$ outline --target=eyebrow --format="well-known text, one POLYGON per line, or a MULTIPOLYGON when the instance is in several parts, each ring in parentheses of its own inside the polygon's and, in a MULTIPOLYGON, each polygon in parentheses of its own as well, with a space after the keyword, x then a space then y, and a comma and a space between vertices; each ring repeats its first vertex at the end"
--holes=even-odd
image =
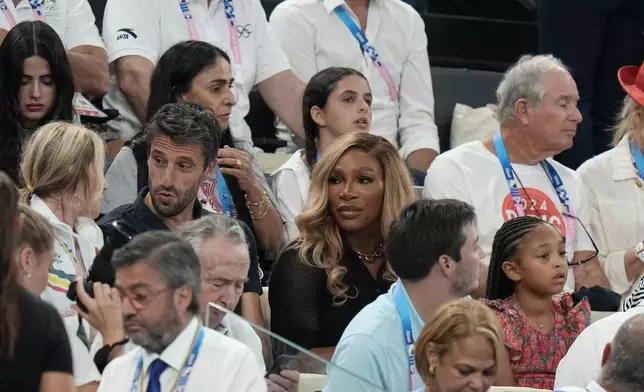
POLYGON ((214 79, 208 82, 209 85, 220 84, 228 84, 234 82, 234 78, 231 78, 230 81, 226 79, 222 78, 216 78, 218 79, 214 79))

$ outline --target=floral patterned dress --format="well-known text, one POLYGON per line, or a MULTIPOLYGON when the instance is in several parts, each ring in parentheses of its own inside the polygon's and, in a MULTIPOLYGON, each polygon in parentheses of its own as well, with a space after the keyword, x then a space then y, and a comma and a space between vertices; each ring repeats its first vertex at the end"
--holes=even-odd
POLYGON ((505 345, 509 350, 511 367, 517 386, 553 390, 557 366, 579 334, 590 324, 590 304, 586 298, 574 306, 573 297, 568 293, 559 298, 552 301, 555 312, 555 325, 551 331, 545 332, 531 326, 517 305, 514 295, 502 300, 483 300, 496 314, 505 332, 505 345))

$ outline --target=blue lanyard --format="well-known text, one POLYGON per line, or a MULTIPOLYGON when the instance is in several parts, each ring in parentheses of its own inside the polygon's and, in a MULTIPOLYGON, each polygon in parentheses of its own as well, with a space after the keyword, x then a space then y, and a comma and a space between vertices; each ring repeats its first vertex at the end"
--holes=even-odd
POLYGON ((633 159, 638 172, 640 178, 644 179, 644 156, 639 146, 634 138, 630 138, 630 147, 633 159))
MULTIPOLYGON (((185 388, 194 364, 199 353, 200 347, 203 341, 205 333, 204 328, 200 325, 197 339, 193 346, 189 357, 179 375, 177 386, 173 391, 176 392, 182 392, 185 388)), ((141 376, 143 365, 143 354, 140 354, 138 360, 130 392, 138 392, 138 387, 137 385, 141 376)))
POLYGON ((493 137, 493 142, 496 154, 502 167, 508 186, 510 190, 515 210, 520 217, 525 215, 520 196, 518 185, 514 175, 514 173, 510 163, 508 155, 503 143, 500 131, 497 131, 493 137))
POLYGON ((386 85, 390 96, 395 103, 398 99, 398 92, 395 83, 389 70, 380 59, 378 54, 373 46, 369 42, 367 38, 360 28, 351 18, 342 4, 333 9, 336 14, 349 30, 356 40, 364 53, 368 55, 374 65, 379 72, 386 85))
POLYGON ((409 305, 402 291, 402 282, 398 280, 393 290, 394 299, 397 310, 401 319, 408 358, 408 362, 410 377, 410 381, 411 391, 415 390, 415 376, 416 370, 414 352, 415 343, 412 330, 410 316, 409 305))
POLYGON ((216 177, 217 197, 222 207, 223 212, 228 216, 232 217, 237 215, 230 191, 229 190, 227 183, 221 171, 220 167, 218 163, 216 163, 214 168, 216 177))
MULTIPOLYGON (((519 191, 512 167, 499 130, 493 135, 493 145, 497 156, 503 169, 506 180, 511 193, 516 212, 519 217, 525 215, 519 191)), ((539 163, 546 172, 551 183, 563 207, 566 214, 572 215, 572 210, 568 194, 559 175, 550 162, 544 160, 539 163)), ((566 224, 566 233, 573 244, 576 232, 576 223, 572 217, 564 216, 566 224)))

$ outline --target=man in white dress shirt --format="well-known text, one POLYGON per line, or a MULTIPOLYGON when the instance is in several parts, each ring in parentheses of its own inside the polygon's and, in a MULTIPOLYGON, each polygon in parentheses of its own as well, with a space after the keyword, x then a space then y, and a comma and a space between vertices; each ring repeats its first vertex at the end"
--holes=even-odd
POLYGON ((423 19, 410 5, 398 0, 287 0, 277 5, 270 18, 270 25, 278 37, 294 71, 302 80, 307 81, 318 72, 331 66, 346 67, 359 70, 368 78, 373 94, 372 112, 373 116, 371 132, 387 139, 400 150, 400 154, 411 168, 425 171, 439 152, 439 138, 434 119, 434 97, 427 50, 427 39, 423 19), (358 44, 357 35, 367 39, 369 47, 358 44), (384 68, 374 65, 374 53, 384 68))
POLYGON ((266 391, 266 384, 251 350, 242 343, 202 326, 199 317, 200 299, 200 267, 198 258, 191 246, 175 234, 168 232, 153 231, 139 235, 115 253, 112 260, 116 273, 115 285, 121 296, 125 327, 130 340, 139 347, 112 361, 105 369, 99 391, 168 392, 178 390, 190 392, 205 391, 255 392, 266 391))
POLYGON ((109 77, 106 51, 95 23, 95 18, 87 0, 1 0, 0 4, 4 3, 6 10, 0 13, 0 44, 10 29, 18 23, 29 20, 40 20, 52 27, 58 34, 68 52, 68 57, 72 67, 76 89, 89 96, 102 96, 107 93, 109 77))
MULTIPOLYGON (((644 373, 642 369, 641 361, 644 356, 644 315, 632 316, 621 325, 612 341, 605 345, 601 359, 602 369, 597 379, 590 382, 584 389, 577 386, 557 388, 554 392, 639 392, 644 391, 644 373)), ((575 372, 586 365, 583 360, 576 364, 575 372)))
MULTIPOLYGON (((267 22, 260 0, 110 0, 106 5, 104 21, 103 36, 112 70, 109 92, 104 101, 104 106, 120 110, 120 117, 108 123, 109 133, 106 138, 128 139, 140 131, 148 100, 152 70, 158 59, 169 47, 181 41, 192 40, 206 41, 224 50, 230 56, 237 103, 233 108, 230 120, 230 128, 235 137, 251 140, 251 131, 243 118, 248 114, 250 106, 248 94, 255 85, 268 105, 293 131, 303 133, 301 103, 304 84, 291 70, 287 59, 267 22)), ((120 145, 116 141, 113 147, 120 145)))
MULTIPOLYGON (((236 308, 243 292, 243 288, 246 281, 250 262, 244 231, 236 220, 223 214, 209 216, 184 224, 180 230, 181 237, 191 245, 198 256, 201 267, 201 314, 202 320, 206 321, 206 312, 210 311, 209 318, 209 327, 213 327, 218 331, 245 344, 253 351, 259 367, 262 372, 266 370, 263 355, 261 340, 253 328, 240 317, 228 316, 212 307, 208 310, 208 304, 213 302, 232 312, 236 308)), ((299 376, 299 372, 286 370, 280 375, 273 374, 266 380, 269 392, 285 392, 297 391, 299 376)))

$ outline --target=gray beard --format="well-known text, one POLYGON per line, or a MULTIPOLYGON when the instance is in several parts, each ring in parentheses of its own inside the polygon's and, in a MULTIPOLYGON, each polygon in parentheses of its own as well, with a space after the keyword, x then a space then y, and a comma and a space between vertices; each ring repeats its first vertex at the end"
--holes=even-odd
POLYGON ((135 338, 132 339, 133 342, 150 352, 161 354, 178 336, 182 331, 182 326, 178 314, 173 312, 162 325, 155 326, 151 329, 146 330, 147 334, 148 335, 141 339, 135 338))

